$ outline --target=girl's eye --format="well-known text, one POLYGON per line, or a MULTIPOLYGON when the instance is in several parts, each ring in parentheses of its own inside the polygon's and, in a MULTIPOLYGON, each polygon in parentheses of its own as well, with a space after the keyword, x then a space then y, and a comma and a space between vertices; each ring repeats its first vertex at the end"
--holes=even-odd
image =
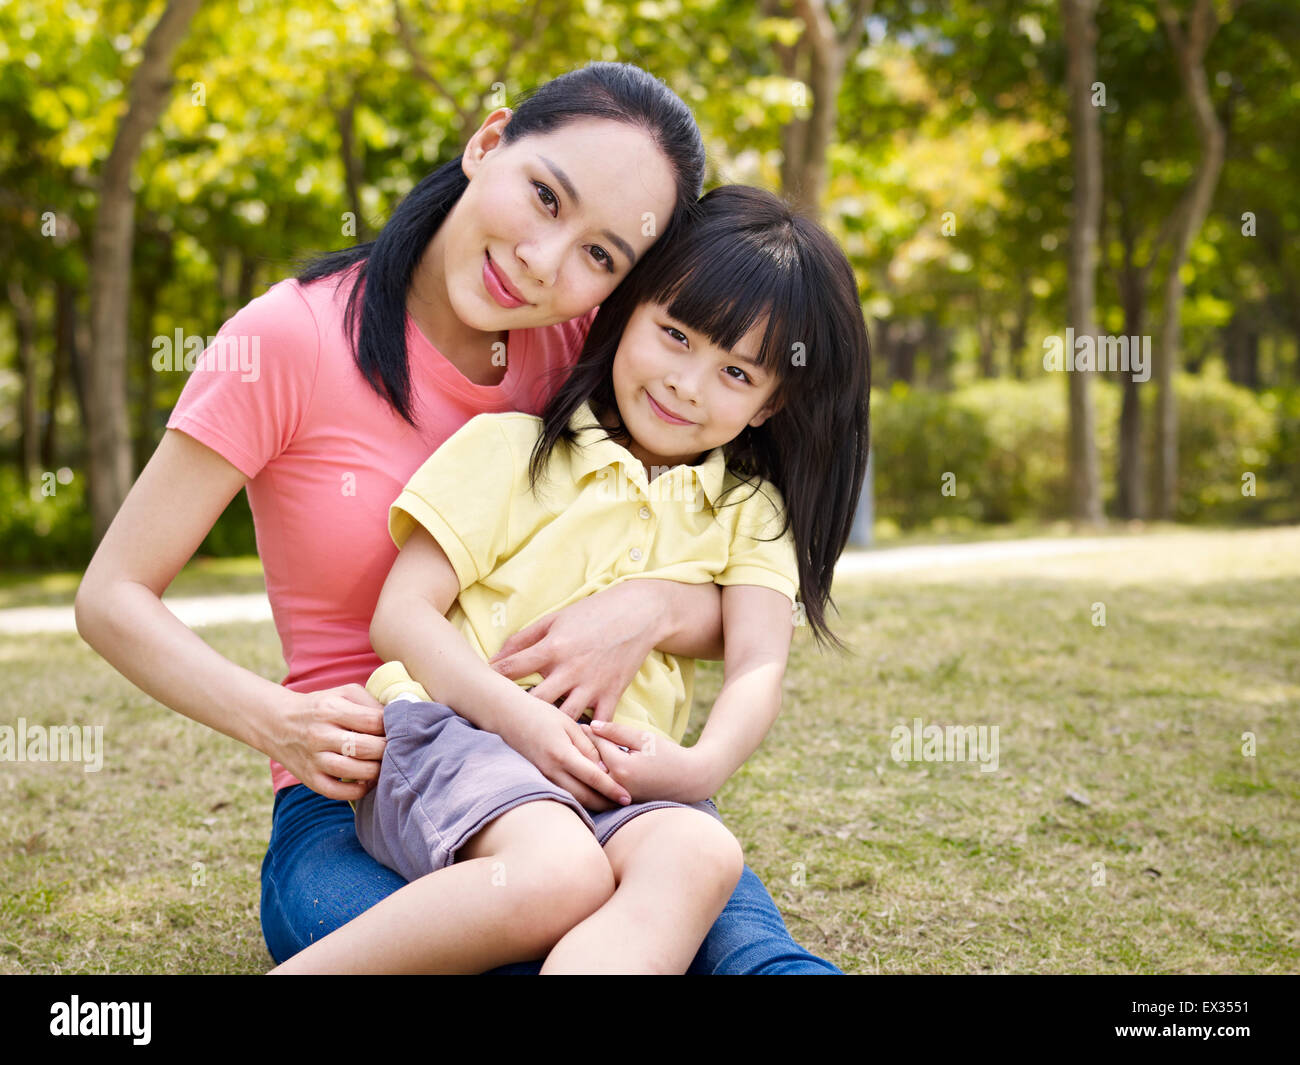
POLYGON ((733 379, 742 381, 749 382, 749 377, 743 370, 735 366, 728 366, 725 371, 735 370, 741 375, 738 377, 733 377, 733 379))
POLYGON ((684 341, 687 340, 686 336, 678 330, 670 326, 661 326, 663 330, 671 335, 676 334, 674 338, 679 337, 684 341))

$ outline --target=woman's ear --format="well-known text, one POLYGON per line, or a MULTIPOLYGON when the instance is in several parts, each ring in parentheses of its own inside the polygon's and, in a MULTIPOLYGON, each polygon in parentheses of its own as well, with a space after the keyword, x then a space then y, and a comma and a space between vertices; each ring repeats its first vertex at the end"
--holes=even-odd
POLYGON ((510 108, 501 107, 492 112, 470 139, 462 154, 462 169, 467 177, 473 177, 482 161, 484 155, 501 145, 502 134, 514 113, 510 108))

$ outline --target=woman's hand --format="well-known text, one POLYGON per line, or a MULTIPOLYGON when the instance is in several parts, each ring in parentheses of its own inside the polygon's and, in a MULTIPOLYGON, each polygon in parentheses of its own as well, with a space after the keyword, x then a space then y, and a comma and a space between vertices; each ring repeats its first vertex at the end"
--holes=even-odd
POLYGON ((594 743, 584 728, 546 701, 534 698, 532 692, 520 693, 531 704, 503 719, 499 734, 513 749, 533 763, 547 779, 566 790, 587 809, 606 810, 632 801, 628 791, 607 772, 594 743))
POLYGON ((537 671, 545 679, 531 690, 532 695, 551 705, 567 695, 559 709, 574 721, 590 710, 594 720, 610 721, 622 695, 661 636, 664 610, 653 608, 657 598, 667 600, 666 582, 648 580, 614 585, 544 617, 510 637, 489 662, 497 672, 515 681, 537 671))
POLYGON ((695 748, 686 748, 668 738, 615 722, 593 722, 590 727, 592 738, 613 779, 626 788, 634 802, 665 800, 688 803, 710 798, 716 788, 712 779, 711 767, 695 748))
POLYGON ((327 798, 356 801, 376 785, 385 746, 382 706, 360 684, 350 684, 312 693, 286 691, 287 703, 278 719, 282 726, 274 749, 267 752, 304 784, 327 798))

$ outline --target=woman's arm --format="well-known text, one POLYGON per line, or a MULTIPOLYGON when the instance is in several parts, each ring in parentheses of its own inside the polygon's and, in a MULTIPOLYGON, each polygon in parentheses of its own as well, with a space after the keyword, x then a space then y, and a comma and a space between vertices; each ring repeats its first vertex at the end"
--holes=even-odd
POLYGON ((614 585, 544 617, 510 637, 489 662, 503 676, 516 679, 537 672, 545 678, 532 692, 550 704, 567 695, 561 709, 575 719, 590 709, 595 720, 610 721, 622 695, 651 651, 655 649, 685 657, 717 659, 722 656, 722 619, 720 587, 712 583, 692 584, 657 579, 636 579, 614 585))
POLYGON ((690 803, 711 797, 759 746, 781 710, 782 684, 793 632, 789 597, 763 586, 735 585, 722 588, 722 605, 727 641, 724 684, 698 741, 690 749, 617 723, 592 723, 596 744, 614 779, 625 785, 635 802, 661 798, 690 803), (619 744, 630 748, 626 754, 618 749, 619 744))
POLYGON ((372 647, 385 660, 402 662, 410 675, 424 686, 431 698, 450 707, 479 728, 496 733, 539 768, 541 772, 587 806, 598 806, 598 792, 619 803, 631 801, 625 790, 602 771, 595 747, 575 721, 485 664, 445 616, 461 590, 451 561, 430 533, 417 524, 406 539, 382 589, 370 629, 372 647))
POLYGON ((311 789, 335 799, 359 799, 373 784, 383 750, 382 709, 358 684, 307 695, 296 694, 227 660, 182 623, 162 603, 161 596, 247 478, 213 450, 178 431, 168 430, 117 514, 86 571, 75 600, 76 625, 82 638, 128 679, 164 705, 275 758, 311 789), (338 777, 350 777, 355 783, 341 784, 338 777))

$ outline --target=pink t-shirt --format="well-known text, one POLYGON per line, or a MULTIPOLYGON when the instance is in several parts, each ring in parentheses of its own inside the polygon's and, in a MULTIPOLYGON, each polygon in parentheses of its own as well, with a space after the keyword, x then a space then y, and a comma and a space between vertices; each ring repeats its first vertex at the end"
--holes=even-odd
MULTIPOLYGON (((236 313, 197 363, 167 423, 220 454, 249 478, 247 491, 272 610, 288 670, 283 685, 300 693, 364 681, 382 663, 370 646, 368 630, 382 585, 398 553, 388 534, 388 508, 426 458, 471 418, 483 412, 519 411, 538 415, 576 360, 596 311, 567 323, 508 333, 505 376, 499 385, 474 385, 445 359, 407 315, 412 401, 418 431, 402 420, 362 377, 346 339, 343 320, 352 272, 336 290, 334 276, 305 286, 292 279, 281 281, 236 313)), ((273 759, 272 781, 275 791, 299 781, 273 759)))

